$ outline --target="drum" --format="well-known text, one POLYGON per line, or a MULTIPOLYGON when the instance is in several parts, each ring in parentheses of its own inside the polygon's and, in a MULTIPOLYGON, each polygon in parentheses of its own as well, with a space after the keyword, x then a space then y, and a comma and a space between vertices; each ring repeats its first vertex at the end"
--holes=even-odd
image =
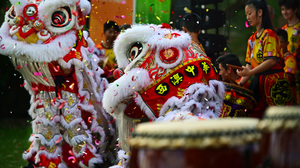
POLYGON ((258 127, 262 133, 262 137, 260 145, 262 149, 261 158, 264 158, 264 165, 269 166, 266 164, 270 163, 273 168, 300 168, 300 106, 288 106, 280 107, 272 106, 267 109, 262 120, 259 122, 258 127))
POLYGON ((224 97, 222 113, 221 112, 220 118, 230 117, 250 117, 256 104, 256 102, 253 96, 253 92, 243 87, 233 84, 225 82, 223 82, 225 86, 225 93, 224 97))
POLYGON ((138 125, 129 142, 132 148, 132 153, 130 163, 130 168, 208 168, 227 167, 234 168, 255 167, 253 157, 260 151, 256 151, 261 134, 256 128, 258 121, 257 119, 251 119, 242 118, 238 119, 223 119, 203 121, 174 122, 162 123, 146 123, 138 125))

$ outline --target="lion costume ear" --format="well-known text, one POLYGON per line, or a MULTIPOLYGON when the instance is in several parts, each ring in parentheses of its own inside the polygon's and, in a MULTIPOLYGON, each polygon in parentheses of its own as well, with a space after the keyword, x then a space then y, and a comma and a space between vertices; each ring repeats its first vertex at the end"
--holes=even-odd
POLYGON ((83 15, 82 11, 83 10, 77 7, 77 11, 78 15, 77 16, 78 24, 81 26, 85 25, 86 21, 86 17, 87 16, 83 15))
POLYGON ((78 12, 77 18, 78 20, 78 24, 81 26, 85 25, 87 16, 90 12, 91 11, 91 7, 90 3, 86 0, 80 0, 76 3, 77 9, 77 14, 78 12))

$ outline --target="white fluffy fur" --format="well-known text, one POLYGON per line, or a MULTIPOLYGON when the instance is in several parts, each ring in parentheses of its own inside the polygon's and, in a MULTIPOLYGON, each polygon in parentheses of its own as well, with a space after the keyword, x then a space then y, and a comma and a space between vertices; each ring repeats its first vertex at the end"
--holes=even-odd
POLYGON ((197 116, 193 116, 189 111, 180 111, 176 110, 171 112, 170 112, 165 116, 161 116, 155 121, 158 122, 164 122, 179 121, 186 120, 184 121, 190 120, 188 121, 199 120, 197 116))
POLYGON ((63 163, 59 163, 58 167, 56 168, 69 168, 63 163))
MULTIPOLYGON (((161 29, 159 26, 155 25, 146 25, 136 24, 138 25, 133 25, 131 29, 127 29, 125 33, 121 33, 118 37, 114 44, 114 51, 118 65, 121 68, 126 68, 126 66, 130 63, 128 62, 126 54, 131 44, 138 41, 147 45, 147 47, 149 43, 150 49, 158 48, 161 48, 166 49, 171 47, 180 48, 184 48, 188 46, 190 44, 191 38, 188 34, 178 30, 165 29, 161 29), (169 39, 164 37, 164 36, 169 33, 176 33, 180 34, 180 36, 176 38, 169 39)), ((140 56, 144 56, 145 52, 143 50, 144 54, 141 53, 140 56)))
POLYGON ((122 101, 131 96, 134 96, 136 91, 137 92, 150 85, 150 78, 147 71, 143 69, 137 68, 131 70, 125 74, 117 80, 110 84, 106 91, 104 92, 104 96, 102 102, 104 108, 108 113, 112 113, 113 109, 117 108, 117 107, 121 102, 122 101), (138 80, 134 81, 132 79, 133 77, 138 80))
POLYGON ((89 161, 89 168, 94 168, 95 166, 94 167, 95 163, 103 163, 103 161, 101 157, 97 157, 99 158, 91 158, 89 161))
POLYGON ((5 49, 0 49, 0 53, 4 55, 9 55, 13 57, 19 57, 24 56, 29 60, 27 61, 40 62, 50 62, 62 57, 69 53, 70 49, 67 48, 72 48, 76 40, 76 38, 75 31, 71 31, 65 35, 63 36, 58 37, 49 44, 30 44, 19 41, 14 40, 10 37, 8 33, 9 31, 9 26, 7 23, 3 23, 3 24, 0 30, 0 35, 2 36, 2 40, 0 44, 5 44, 5 49))
MULTIPOLYGON (((206 119, 218 118, 220 111, 222 107, 223 98, 225 90, 223 83, 219 81, 214 80, 210 80, 208 85, 201 83, 194 84, 189 87, 185 90, 185 94, 182 98, 178 99, 177 97, 171 97, 163 106, 160 111, 160 116, 159 121, 166 121, 177 120, 178 116, 182 112, 187 113, 191 113, 198 117, 206 119), (216 86, 219 89, 216 92, 216 86), (166 114, 170 109, 171 111, 166 114)), ((182 120, 186 120, 184 116, 182 120)), ((189 119, 190 117, 186 118, 189 119)))
POLYGON ((89 1, 85 0, 80 0, 79 6, 84 16, 88 15, 90 13, 91 9, 91 5, 89 1))

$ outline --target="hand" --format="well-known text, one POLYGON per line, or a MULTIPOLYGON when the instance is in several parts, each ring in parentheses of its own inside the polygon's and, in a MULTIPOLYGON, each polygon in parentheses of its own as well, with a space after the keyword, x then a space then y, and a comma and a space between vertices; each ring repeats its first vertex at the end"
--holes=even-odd
POLYGON ((237 68, 237 73, 238 75, 243 77, 247 76, 251 76, 252 74, 251 75, 251 70, 244 66, 242 66, 243 70, 238 70, 237 68))

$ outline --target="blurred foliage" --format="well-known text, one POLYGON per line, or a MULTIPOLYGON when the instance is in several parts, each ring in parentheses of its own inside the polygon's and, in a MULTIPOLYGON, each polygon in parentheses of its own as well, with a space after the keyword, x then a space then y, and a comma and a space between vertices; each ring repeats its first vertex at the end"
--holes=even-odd
POLYGON ((138 23, 144 23, 144 24, 148 23, 159 24, 164 23, 168 23, 170 20, 171 0, 164 0, 163 3, 161 1, 145 0, 141 1, 137 0, 136 3, 136 18, 135 22, 138 23))
MULTIPOLYGON (((31 128, 28 126, 24 127, 24 126, 9 127, 5 126, 0 126, 0 156, 0 167, 7 168, 18 168, 26 166, 28 164, 27 161, 23 160, 22 155, 23 152, 29 148, 30 142, 27 140, 30 136, 31 132, 31 128)), ((28 125, 30 125, 29 122, 28 125)))

